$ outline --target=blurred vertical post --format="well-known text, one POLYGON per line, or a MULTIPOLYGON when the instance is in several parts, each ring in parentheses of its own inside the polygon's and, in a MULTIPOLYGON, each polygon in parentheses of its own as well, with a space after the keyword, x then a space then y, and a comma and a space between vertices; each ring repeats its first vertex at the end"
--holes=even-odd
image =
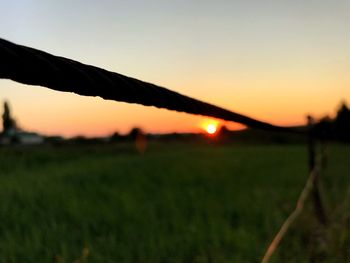
MULTIPOLYGON (((322 225, 326 225, 328 221, 327 218, 322 200, 321 198, 319 186, 319 170, 315 171, 315 176, 313 182, 313 188, 312 192, 314 208, 315 210, 316 216, 318 220, 322 225)), ((308 140, 308 144, 309 166, 309 171, 310 173, 316 169, 316 159, 315 142, 316 136, 315 138, 316 133, 315 131, 313 118, 311 116, 307 116, 308 127, 309 129, 308 140)))
POLYGON ((321 166, 323 170, 327 168, 328 163, 327 154, 327 131, 325 127, 320 127, 322 128, 321 133, 320 144, 321 150, 320 148, 321 154, 321 166))

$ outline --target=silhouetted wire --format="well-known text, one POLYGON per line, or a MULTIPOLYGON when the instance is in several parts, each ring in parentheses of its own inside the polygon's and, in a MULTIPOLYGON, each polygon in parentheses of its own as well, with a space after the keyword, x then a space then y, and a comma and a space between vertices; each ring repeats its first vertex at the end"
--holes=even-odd
POLYGON ((50 54, 39 50, 16 44, 0 38, 0 78, 10 79, 21 83, 42 86, 59 91, 72 92, 82 95, 89 96, 98 96, 105 99, 139 104, 194 114, 212 117, 228 121, 240 123, 252 128, 275 131, 306 134, 306 130, 302 128, 276 126, 272 124, 254 119, 196 99, 181 94, 162 87, 93 66, 84 64, 67 58, 56 56, 50 54))
POLYGON ((313 170, 309 173, 309 176, 303 189, 300 194, 295 208, 292 212, 284 222, 277 233, 268 247, 262 259, 261 263, 268 263, 271 257, 290 227, 303 210, 305 202, 310 194, 314 186, 314 182, 320 169, 319 165, 316 165, 313 170))

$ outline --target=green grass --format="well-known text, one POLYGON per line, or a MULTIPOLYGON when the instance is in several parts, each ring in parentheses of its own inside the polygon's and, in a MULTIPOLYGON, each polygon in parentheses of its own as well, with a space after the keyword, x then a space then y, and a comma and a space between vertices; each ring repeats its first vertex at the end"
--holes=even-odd
MULTIPOLYGON (((0 148, 0 262, 89 262, 259 262, 267 246, 283 221, 294 208, 296 200, 305 182, 307 175, 307 152, 304 146, 212 146, 170 143, 172 144, 151 144, 144 155, 138 154, 131 145, 37 148, 0 148)), ((309 262, 310 257, 315 258, 320 262, 345 262, 350 260, 350 174, 349 170, 350 146, 331 146, 328 170, 323 175, 323 190, 331 220, 330 226, 325 230, 315 220, 311 205, 307 206, 302 215, 286 236, 273 258, 272 262, 309 262)))

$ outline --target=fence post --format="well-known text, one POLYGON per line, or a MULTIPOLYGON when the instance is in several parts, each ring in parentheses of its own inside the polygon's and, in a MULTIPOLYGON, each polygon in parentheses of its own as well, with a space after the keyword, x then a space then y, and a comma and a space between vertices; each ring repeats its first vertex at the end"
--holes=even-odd
POLYGON ((321 167, 322 169, 326 169, 328 165, 327 152, 327 131, 323 128, 321 131, 320 145, 321 149, 320 148, 321 156, 321 167))
MULTIPOLYGON (((324 206, 322 201, 320 192, 319 187, 319 171, 316 171, 315 176, 313 182, 313 187, 312 194, 314 207, 317 219, 323 225, 327 225, 328 221, 327 216, 325 212, 324 206)), ((309 130, 308 139, 308 143, 309 165, 309 172, 312 172, 316 167, 315 141, 316 137, 315 136, 315 130, 313 124, 313 119, 311 116, 307 116, 308 126, 309 130)))

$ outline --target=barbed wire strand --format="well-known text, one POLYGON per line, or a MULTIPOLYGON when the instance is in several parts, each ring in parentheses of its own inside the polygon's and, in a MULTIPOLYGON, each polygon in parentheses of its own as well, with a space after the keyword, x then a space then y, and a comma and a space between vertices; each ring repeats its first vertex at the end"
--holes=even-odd
POLYGON ((287 232, 288 230, 302 211, 304 207, 305 202, 310 194, 314 186, 314 182, 319 172, 319 167, 318 165, 314 167, 314 168, 309 174, 309 176, 303 189, 301 192, 297 201, 295 209, 293 211, 284 222, 268 247, 262 259, 261 263, 268 263, 271 257, 279 245, 281 241, 287 232))
POLYGON ((194 114, 208 116, 228 121, 240 123, 249 127, 272 131, 306 134, 306 130, 303 128, 278 126, 251 118, 247 116, 183 95, 165 88, 93 66, 84 64, 67 58, 52 55, 48 53, 32 48, 16 44, 0 38, 0 78, 10 79, 25 84, 43 86, 52 89, 65 92, 71 92, 82 95, 89 96, 98 96, 106 99, 139 104, 194 114))

